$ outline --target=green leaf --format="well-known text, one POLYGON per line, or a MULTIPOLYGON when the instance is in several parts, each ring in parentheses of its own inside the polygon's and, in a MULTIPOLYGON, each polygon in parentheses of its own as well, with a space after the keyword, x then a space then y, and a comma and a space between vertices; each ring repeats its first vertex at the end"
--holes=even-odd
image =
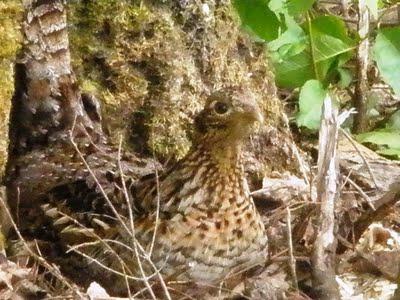
POLYGON ((272 55, 272 62, 274 66, 275 70, 276 82, 278 86, 290 88, 294 88, 302 86, 305 82, 311 79, 315 79, 314 73, 312 68, 312 64, 311 55, 308 47, 303 49, 299 54, 290 55, 294 48, 300 47, 302 45, 291 45, 283 56, 276 53, 276 55, 272 55))
POLYGON ((289 13, 293 16, 304 13, 311 8, 315 1, 316 0, 287 0, 287 8, 289 13))
POLYGON ((296 118, 298 126, 303 126, 313 130, 318 130, 320 125, 321 113, 323 102, 327 94, 327 92, 319 81, 315 80, 308 80, 301 89, 299 97, 299 112, 296 118))
POLYGON ((340 19, 334 16, 321 16, 312 21, 310 32, 310 40, 314 50, 314 59, 316 67, 316 71, 318 78, 324 81, 333 64, 338 64, 338 59, 342 65, 343 63, 344 57, 356 47, 355 42, 350 39, 347 33, 347 28, 344 22, 340 19))
POLYGON ((380 146, 384 146, 390 149, 400 149, 400 131, 390 130, 376 130, 378 131, 374 131, 360 134, 356 136, 357 140, 362 143, 371 143, 380 146))
POLYGON ((391 116, 386 125, 386 129, 397 130, 400 132, 400 110, 398 110, 391 116))
POLYGON ((282 13, 283 14, 288 14, 292 16, 296 16, 302 14, 306 12, 311 8, 315 1, 316 0, 270 0, 269 6, 271 10, 278 14, 282 13))
POLYGON ((376 151, 378 153, 385 156, 389 156, 394 158, 398 160, 399 158, 400 160, 400 149, 390 148, 388 149, 380 149, 376 151))
POLYGON ((312 20, 312 30, 317 31, 321 34, 329 35, 342 41, 347 44, 354 44, 354 41, 348 36, 347 27, 344 21, 336 16, 330 15, 326 15, 324 16, 320 16, 312 20))
POLYGON ((338 84, 340 88, 344 88, 348 87, 351 83, 353 79, 352 73, 348 70, 348 69, 340 67, 337 69, 340 77, 338 84))
POLYGON ((304 44, 306 36, 305 35, 303 30, 296 22, 293 17, 289 16, 290 15, 285 15, 285 23, 287 27, 286 31, 282 34, 276 39, 268 43, 268 49, 271 51, 276 51, 280 48, 285 45, 301 43, 304 44))
POLYGON ((280 22, 274 12, 268 7, 269 0, 234 0, 233 4, 237 11, 239 15, 244 26, 260 38, 266 41, 271 41, 277 38, 280 26, 280 22))
POLYGON ((336 38, 329 35, 323 34, 316 32, 313 37, 314 47, 314 58, 316 65, 318 74, 323 81, 333 63, 337 62, 339 56, 353 50, 356 46, 349 44, 345 43, 344 41, 336 38))
MULTIPOLYGON (((357 44, 348 36, 346 26, 343 21, 336 17, 332 16, 323 16, 312 20, 310 25, 307 29, 308 37, 308 41, 305 37, 296 39, 292 35, 293 43, 281 46, 272 56, 272 62, 275 68, 277 84, 282 87, 293 88, 302 86, 307 80, 314 79, 318 79, 326 84, 329 82, 330 74, 337 71, 337 67, 343 65, 352 55, 352 53, 357 44), (301 50, 295 52, 294 49, 301 50)), ((278 39, 278 42, 274 41, 272 49, 276 49, 282 41, 278 39)), ((289 29, 295 32, 294 26, 289 29)))
POLYGON ((376 145, 377 148, 376 152, 383 155, 398 159, 400 158, 400 131, 397 129, 382 129, 357 135, 356 138, 359 142, 364 143, 368 143, 376 145))
POLYGON ((400 27, 396 27, 392 28, 379 29, 375 44, 373 47, 373 55, 376 62, 381 75, 384 81, 391 86, 396 94, 400 96, 400 31, 400 27))

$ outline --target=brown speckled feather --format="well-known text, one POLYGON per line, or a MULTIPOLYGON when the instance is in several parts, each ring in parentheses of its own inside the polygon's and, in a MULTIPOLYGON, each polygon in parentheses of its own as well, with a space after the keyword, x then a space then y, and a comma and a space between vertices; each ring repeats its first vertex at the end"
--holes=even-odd
POLYGON ((32 214, 30 205, 24 211, 24 233, 29 236, 49 240, 61 250, 55 259, 68 272, 85 274, 86 279, 102 282, 106 287, 112 281, 112 289, 118 293, 125 289, 124 271, 130 276, 137 287, 141 281, 133 279, 142 276, 134 248, 139 246, 139 258, 147 275, 158 269, 167 281, 183 281, 215 285, 235 273, 264 262, 267 252, 267 240, 264 230, 264 226, 251 198, 243 167, 241 147, 256 121, 261 119, 259 108, 250 95, 238 89, 227 89, 210 97, 204 109, 196 118, 196 133, 193 146, 187 156, 157 179, 137 181, 139 177, 154 169, 154 163, 125 155, 120 162, 124 177, 120 173, 117 158, 118 151, 109 145, 88 143, 85 138, 77 139, 80 151, 85 162, 69 141, 56 143, 51 147, 31 152, 17 160, 12 186, 21 188, 21 197, 35 199, 36 213, 32 214), (73 249, 78 250, 84 259, 70 258, 62 252, 73 249), (150 252, 153 265, 144 259, 150 252), (133 218, 134 235, 131 228, 130 214, 133 218), (91 172, 86 167, 86 162, 91 172))

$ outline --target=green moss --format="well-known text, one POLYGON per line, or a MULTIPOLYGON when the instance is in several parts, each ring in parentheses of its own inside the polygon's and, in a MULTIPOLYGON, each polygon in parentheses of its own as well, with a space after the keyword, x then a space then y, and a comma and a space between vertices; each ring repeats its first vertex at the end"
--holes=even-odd
MULTIPOLYGON (((184 155, 190 146, 186 131, 195 112, 201 108, 205 95, 211 90, 230 85, 241 85, 249 88, 257 95, 271 125, 276 124, 281 107, 279 102, 273 97, 275 89, 262 47, 256 46, 240 30, 237 17, 229 4, 214 5, 213 1, 209 1, 209 14, 202 12, 202 5, 190 0, 185 7, 180 7, 177 1, 119 1, 71 1, 69 15, 71 25, 70 36, 74 67, 82 81, 82 86, 98 96, 104 103, 104 119, 109 132, 116 140, 121 135, 142 136, 149 149, 153 150, 161 157, 171 156, 180 157, 184 155), (143 110, 141 125, 132 127, 132 115, 143 110), (147 132, 136 132, 137 128, 147 132)), ((133 145, 144 142, 131 138, 133 145)))
POLYGON ((11 99, 13 91, 13 64, 17 52, 20 48, 21 37, 20 30, 20 21, 22 14, 22 9, 20 1, 12 0, 8 0, 0 2, 0 179, 4 168, 5 161, 8 153, 6 152, 8 143, 7 137, 8 129, 8 119, 11 99))
MULTIPOLYGON (((254 45, 240 29, 238 19, 230 5, 211 1, 189 1, 182 5, 180 1, 122 0, 94 0, 80 1, 69 1, 69 31, 73 66, 83 90, 94 94, 103 102, 103 113, 105 128, 116 142, 121 135, 126 136, 127 146, 137 149, 145 145, 146 150, 154 150, 159 157, 182 157, 190 146, 187 130, 194 114, 201 108, 207 94, 212 90, 231 85, 239 85, 251 89, 257 97, 266 114, 266 119, 271 126, 278 125, 282 105, 274 98, 275 90, 271 74, 262 45, 254 45), (209 6, 208 13, 202 9, 205 4, 209 6), (137 124, 133 116, 141 115, 137 124)), ((9 101, 12 91, 12 63, 19 44, 19 35, 18 20, 21 10, 17 0, 10 0, 0 6, 0 25, 8 29, 0 31, 0 41, 7 39, 8 43, 1 42, 0 55, 4 55, 8 58, 0 66, 0 83, 6 82, 0 90, 0 106, 8 105, 0 116, 3 121, 8 114, 9 101)), ((0 135, 6 133, 5 120, 0 127, 0 135)))

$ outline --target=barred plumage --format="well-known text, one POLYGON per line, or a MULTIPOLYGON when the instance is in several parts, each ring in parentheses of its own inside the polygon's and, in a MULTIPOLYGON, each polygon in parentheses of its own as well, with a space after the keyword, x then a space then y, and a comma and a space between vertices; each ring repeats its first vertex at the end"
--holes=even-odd
MULTIPOLYGON (((256 103, 250 95, 236 89, 212 95, 203 110, 196 119, 196 132, 194 144, 187 156, 158 178, 159 185, 154 176, 137 182, 130 167, 136 163, 123 160, 124 178, 119 172, 118 164, 112 151, 86 154, 86 162, 90 167, 92 174, 83 166, 63 182, 39 196, 43 213, 35 215, 26 227, 32 229, 32 223, 37 225, 32 235, 37 238, 46 238, 57 243, 64 251, 83 243, 78 249, 87 256, 83 265, 89 266, 90 257, 121 273, 126 272, 134 277, 141 277, 133 249, 135 245, 133 237, 130 233, 129 208, 134 218, 135 237, 146 253, 152 248, 151 260, 168 281, 184 281, 211 284, 215 284, 235 273, 263 262, 266 258, 267 242, 263 224, 251 198, 244 171, 241 155, 242 143, 251 131, 253 123, 262 117, 256 103), (229 108, 218 113, 216 108, 221 102, 229 108), (104 239, 109 245, 100 242, 99 238, 104 239), (109 200, 114 207, 115 211, 109 206, 109 200), (98 186, 92 175, 96 175, 98 186), (125 263, 123 268, 120 259, 125 263)), ((92 279, 112 281, 115 291, 122 291, 125 283, 123 277, 112 274, 92 262, 90 274, 92 279)), ((67 155, 63 160, 63 168, 83 163, 78 156, 67 155)), ((154 266, 143 260, 143 267, 146 274, 154 273, 154 266)), ((60 259, 59 263, 72 267, 71 260, 60 259)), ((42 164, 51 164, 50 157, 46 157, 42 164)), ((65 254, 57 253, 61 258, 65 254)), ((61 163, 53 161, 55 165, 61 163)))
POLYGON ((159 168, 156 162, 127 154, 120 154, 117 148, 109 145, 101 129, 100 117, 96 100, 80 93, 69 65, 68 42, 65 27, 65 11, 62 0, 43 1, 29 0, 27 4, 25 31, 28 43, 24 52, 25 56, 17 68, 17 85, 14 97, 10 131, 11 143, 7 174, 8 198, 22 233, 28 238, 42 239, 42 253, 61 265, 63 270, 73 275, 75 280, 95 280, 119 293, 125 290, 125 272, 133 285, 142 283, 141 278, 160 270, 166 281, 184 281, 211 284, 216 284, 232 274, 263 262, 266 257, 267 243, 264 226, 252 200, 246 180, 241 155, 242 144, 251 132, 255 122, 262 120, 261 111, 250 92, 231 87, 212 94, 196 118, 193 145, 187 156, 159 177, 146 175, 159 168), (53 20, 48 25, 45 20, 53 20))

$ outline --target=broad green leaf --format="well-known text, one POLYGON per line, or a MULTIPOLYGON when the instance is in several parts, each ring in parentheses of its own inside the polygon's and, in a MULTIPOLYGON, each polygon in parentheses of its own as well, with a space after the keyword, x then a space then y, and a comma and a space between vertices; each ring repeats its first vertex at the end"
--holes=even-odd
POLYGON ((305 39, 306 37, 303 30, 296 22, 291 16, 287 15, 285 17, 285 23, 287 28, 285 32, 282 34, 276 39, 268 43, 268 49, 271 51, 276 51, 284 45, 302 43, 304 46, 305 39))
POLYGON ((355 47, 355 45, 349 44, 339 39, 329 35, 323 34, 317 32, 313 35, 314 51, 314 58, 316 65, 318 73, 321 79, 324 79, 333 63, 338 60, 340 56, 348 52, 352 51, 355 47))
POLYGON ((400 149, 400 131, 390 130, 376 130, 378 131, 374 131, 360 134, 356 136, 357 140, 362 143, 370 143, 381 146, 385 146, 389 149, 400 149))
POLYGON ((301 89, 299 97, 299 112, 296 118, 298 126, 303 126, 313 130, 317 130, 319 128, 320 124, 321 113, 323 102, 327 94, 327 92, 319 81, 315 80, 308 80, 301 89))
POLYGON ((311 8, 315 1, 316 0, 287 0, 287 8, 289 13, 293 16, 304 13, 311 8))
MULTIPOLYGON (((300 39, 292 44, 280 46, 282 47, 272 55, 272 60, 276 73, 276 80, 279 86, 293 88, 302 86, 307 80, 314 79, 318 79, 327 84, 332 72, 338 72, 337 67, 343 65, 351 56, 357 44, 347 34, 346 27, 343 21, 333 16, 321 16, 312 21, 310 28, 307 27, 308 37, 308 42, 306 38, 300 39), (298 51, 294 53, 293 49, 301 49, 301 52, 298 51)), ((273 43, 274 49, 277 48, 276 44, 273 43)), ((278 39, 277 45, 279 46, 279 42, 283 43, 278 39)))
POLYGON ((317 31, 321 33, 321 34, 325 34, 331 36, 340 40, 347 44, 355 44, 349 36, 348 37, 347 27, 344 21, 336 16, 330 15, 326 15, 324 16, 320 16, 312 20, 312 30, 313 32, 317 31))
POLYGON ((386 128, 389 129, 394 130, 398 130, 400 133, 400 110, 398 110, 391 116, 386 125, 386 128))
POLYGON ((340 19, 334 16, 321 16, 312 21, 310 32, 310 41, 314 51, 314 59, 317 70, 317 74, 321 80, 324 80, 333 65, 339 65, 339 60, 341 65, 351 57, 349 55, 356 46, 354 41, 347 35, 347 28, 344 22, 340 19))
POLYGON ((386 149, 380 149, 376 151, 378 153, 382 155, 387 156, 393 157, 398 160, 399 158, 400 160, 400 149, 393 148, 390 148, 386 149))
POLYGON ((400 96, 400 27, 396 27, 392 28, 379 29, 375 44, 373 47, 374 59, 376 62, 381 75, 384 81, 390 85, 393 89, 396 94, 400 96))
POLYGON ((315 0, 271 0, 269 4, 270 9, 276 13, 277 14, 281 13, 284 14, 288 14, 292 16, 296 16, 300 14, 304 13, 309 10, 312 6, 314 4, 315 0))
POLYGON ((238 12, 239 15, 244 26, 250 29, 250 31, 257 35, 260 38, 266 41, 272 41, 278 37, 278 32, 280 27, 280 23, 277 17, 274 12, 272 12, 268 5, 269 0, 234 0, 233 4, 238 12))
POLYGON ((340 67, 337 69, 340 77, 338 84, 340 88, 344 88, 348 87, 351 83, 353 79, 352 73, 348 70, 348 69, 340 67))
MULTIPOLYGON (((308 47, 297 54, 293 55, 288 54, 282 56, 278 54, 271 57, 275 70, 276 82, 280 87, 294 88, 302 86, 305 82, 316 77, 313 71, 312 64, 311 55, 308 47)), ((287 54, 293 49, 288 49, 287 54)), ((297 47, 300 45, 295 45, 292 47, 297 47)))

